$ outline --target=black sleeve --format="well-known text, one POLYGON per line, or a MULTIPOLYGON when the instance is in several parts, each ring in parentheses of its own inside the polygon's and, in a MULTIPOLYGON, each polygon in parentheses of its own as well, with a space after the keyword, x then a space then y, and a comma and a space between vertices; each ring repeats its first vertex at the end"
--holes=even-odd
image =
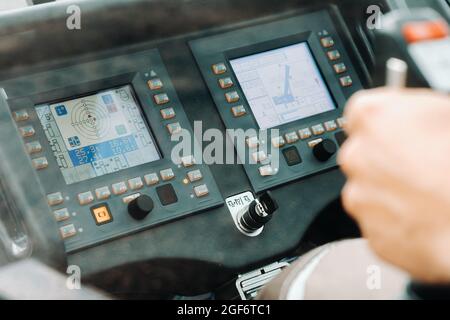
POLYGON ((416 282, 411 282, 408 286, 407 290, 407 294, 411 299, 420 300, 450 300, 450 284, 446 285, 429 285, 416 282))

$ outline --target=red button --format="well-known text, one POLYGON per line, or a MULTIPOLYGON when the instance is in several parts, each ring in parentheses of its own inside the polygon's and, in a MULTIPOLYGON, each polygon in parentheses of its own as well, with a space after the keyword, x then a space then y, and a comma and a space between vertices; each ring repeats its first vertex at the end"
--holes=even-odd
POLYGON ((403 26, 403 34, 405 38, 408 43, 412 43, 420 41, 436 39, 447 37, 449 34, 449 28, 446 22, 438 20, 440 21, 432 21, 416 22, 408 23, 403 26))

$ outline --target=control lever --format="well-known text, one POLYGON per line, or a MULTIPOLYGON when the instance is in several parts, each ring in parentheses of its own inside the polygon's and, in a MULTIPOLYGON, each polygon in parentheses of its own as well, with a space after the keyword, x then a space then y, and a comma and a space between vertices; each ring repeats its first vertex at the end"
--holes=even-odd
POLYGON ((391 88, 395 88, 399 89, 407 87, 407 76, 408 66, 406 62, 400 59, 392 57, 387 61, 386 66, 386 86, 391 88))
POLYGON ((278 203, 274 200, 270 191, 265 191, 260 197, 255 199, 247 206, 242 209, 237 215, 237 224, 241 232, 247 235, 255 232, 263 228, 264 225, 271 220, 274 212, 278 209, 278 203))
POLYGON ((383 15, 383 28, 374 30, 374 47, 376 51, 377 67, 378 71, 374 80, 376 86, 386 85, 391 88, 412 87, 429 87, 437 91, 450 93, 450 79, 448 75, 450 71, 450 27, 448 21, 436 11, 426 8, 418 8, 409 10, 396 10, 383 15))

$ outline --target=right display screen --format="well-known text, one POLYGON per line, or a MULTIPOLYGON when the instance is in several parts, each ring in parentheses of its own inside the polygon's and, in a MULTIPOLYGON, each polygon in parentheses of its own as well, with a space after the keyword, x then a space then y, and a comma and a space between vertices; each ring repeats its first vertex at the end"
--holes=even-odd
POLYGON ((260 129, 268 129, 335 109, 335 104, 307 43, 303 42, 284 47, 230 60, 230 63, 255 117, 260 129))

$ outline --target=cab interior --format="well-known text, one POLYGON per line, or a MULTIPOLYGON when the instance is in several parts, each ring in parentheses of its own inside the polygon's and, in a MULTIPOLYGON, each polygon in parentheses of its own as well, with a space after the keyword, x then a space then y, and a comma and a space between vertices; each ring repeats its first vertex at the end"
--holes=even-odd
POLYGON ((339 149, 345 138, 343 112, 347 100, 357 91, 384 84, 384 57, 395 54, 394 45, 379 45, 376 27, 369 22, 377 14, 384 15, 396 10, 431 9, 449 20, 450 4, 445 0, 320 0, 65 0, 4 3, 0 16, 0 239, 0 296, 6 299, 42 297, 39 281, 46 279, 49 297, 130 299, 196 299, 253 300, 261 288, 285 267, 310 250, 333 241, 361 237, 357 224, 345 213, 339 198, 345 179, 335 160, 339 149), (228 129, 277 129, 278 134, 256 142, 266 144, 272 156, 279 149, 278 168, 267 165, 267 154, 255 152, 248 136, 242 148, 227 148, 228 129), (244 228, 239 215, 253 199, 277 203, 270 221, 244 228), (175 164, 172 150, 178 141, 173 137, 184 132, 201 159, 188 153, 175 164), (85 291, 67 292, 65 278, 78 275, 85 291), (313 107, 302 113, 295 109, 301 98, 313 107), (241 162, 245 152, 254 163, 241 162), (212 153, 211 143, 223 140, 212 153), (227 162, 220 158, 220 153, 228 155, 227 162))

